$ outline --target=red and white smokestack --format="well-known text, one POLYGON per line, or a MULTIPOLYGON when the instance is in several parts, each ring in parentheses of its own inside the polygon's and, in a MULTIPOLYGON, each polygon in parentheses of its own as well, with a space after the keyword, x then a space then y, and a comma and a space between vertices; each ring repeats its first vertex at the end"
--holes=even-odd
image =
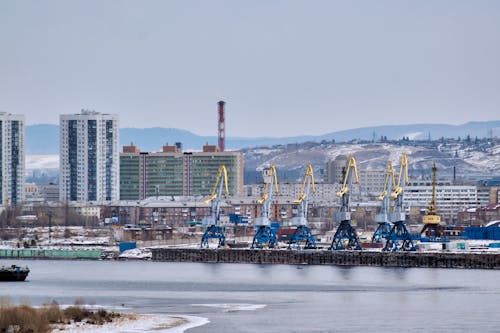
POLYGON ((218 116, 219 114, 218 123, 218 146, 220 151, 223 152, 225 148, 225 107, 224 109, 225 102, 223 101, 219 101, 218 104, 218 116))

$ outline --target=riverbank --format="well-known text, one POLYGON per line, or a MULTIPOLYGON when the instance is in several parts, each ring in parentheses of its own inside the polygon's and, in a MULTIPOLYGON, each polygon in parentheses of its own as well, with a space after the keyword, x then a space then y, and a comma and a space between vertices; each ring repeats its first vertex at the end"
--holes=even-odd
POLYGON ((2 298, 0 304, 0 332, 22 333, 27 332, 41 333, 60 332, 82 333, 131 332, 183 332, 188 329, 206 324, 209 320, 200 317, 177 315, 140 314, 109 311, 102 308, 91 309, 87 306, 77 306, 60 307, 56 303, 35 307, 27 305, 13 305, 6 299, 2 298))
POLYGON ((112 322, 101 325, 94 325, 74 323, 67 325, 58 326, 53 328, 53 332, 72 333, 97 333, 120 332, 144 332, 167 333, 180 333, 192 328, 204 325, 209 321, 205 318, 190 316, 174 315, 176 316, 147 314, 123 314, 120 318, 112 322))

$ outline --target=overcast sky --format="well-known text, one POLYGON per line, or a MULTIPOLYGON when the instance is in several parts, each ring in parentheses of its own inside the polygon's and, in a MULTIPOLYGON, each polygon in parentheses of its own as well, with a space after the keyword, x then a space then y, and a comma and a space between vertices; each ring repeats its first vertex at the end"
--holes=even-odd
POLYGON ((500 1, 371 0, 319 1, 308 0, 146 1, 14 1, 0 0, 0 110, 25 116, 28 124, 47 123, 58 124, 59 114, 78 113, 82 108, 120 115, 120 127, 176 127, 204 135, 217 135, 217 100, 226 100, 227 136, 284 136, 326 133, 339 130, 377 125, 424 123, 460 124, 471 121, 500 120, 500 1))

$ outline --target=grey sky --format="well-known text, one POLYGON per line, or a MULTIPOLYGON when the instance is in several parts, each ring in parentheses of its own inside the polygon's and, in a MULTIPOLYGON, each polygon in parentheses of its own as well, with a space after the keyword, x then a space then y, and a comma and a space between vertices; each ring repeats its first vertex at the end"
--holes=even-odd
POLYGON ((175 127, 206 135, 216 135, 217 100, 227 100, 227 136, 281 136, 325 133, 338 130, 376 125, 408 123, 440 123, 457 124, 477 120, 495 120, 500 118, 500 1, 408 1, 400 0, 332 1, 251 0, 245 1, 102 1, 14 1, 0 0, 0 110, 26 115, 27 123, 58 123, 58 114, 79 112, 83 108, 120 115, 120 127, 175 127))

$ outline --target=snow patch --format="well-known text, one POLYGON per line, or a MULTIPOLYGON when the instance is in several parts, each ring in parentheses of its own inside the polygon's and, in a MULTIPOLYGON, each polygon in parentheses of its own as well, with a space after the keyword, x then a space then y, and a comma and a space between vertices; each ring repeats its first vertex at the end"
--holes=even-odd
POLYGON ((26 170, 41 169, 58 169, 59 167, 59 155, 26 155, 26 170))
POLYGON ((254 304, 232 303, 214 303, 212 304, 192 304, 192 306, 197 306, 208 307, 219 308, 223 310, 223 312, 247 311, 255 311, 263 308, 267 306, 263 304, 254 304))
POLYGON ((423 134, 423 132, 412 132, 414 133, 409 133, 402 135, 408 137, 410 140, 414 140, 418 138, 421 138, 423 134))
POLYGON ((123 252, 119 255, 119 258, 138 259, 151 259, 152 257, 152 253, 150 249, 146 248, 135 248, 133 249, 127 250, 123 252))

